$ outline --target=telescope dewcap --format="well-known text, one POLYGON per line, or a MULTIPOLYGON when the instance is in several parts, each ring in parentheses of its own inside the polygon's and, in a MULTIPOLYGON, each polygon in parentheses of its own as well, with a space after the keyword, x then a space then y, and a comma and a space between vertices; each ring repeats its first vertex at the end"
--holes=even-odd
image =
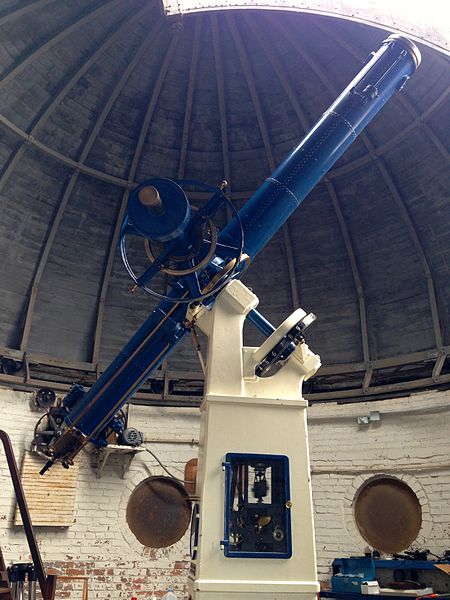
POLYGON ((421 61, 421 54, 419 49, 414 42, 404 36, 397 34, 392 34, 382 43, 388 43, 392 41, 400 45, 410 54, 414 61, 416 69, 420 65, 421 61))

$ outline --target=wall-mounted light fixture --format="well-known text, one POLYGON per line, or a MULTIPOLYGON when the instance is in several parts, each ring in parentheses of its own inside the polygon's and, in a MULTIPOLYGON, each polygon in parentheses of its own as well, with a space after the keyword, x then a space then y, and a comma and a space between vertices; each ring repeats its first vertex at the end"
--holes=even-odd
POLYGON ((370 423, 379 422, 381 421, 381 416, 379 411, 370 411, 369 415, 365 416, 358 416, 357 419, 357 424, 360 425, 369 425, 370 423))

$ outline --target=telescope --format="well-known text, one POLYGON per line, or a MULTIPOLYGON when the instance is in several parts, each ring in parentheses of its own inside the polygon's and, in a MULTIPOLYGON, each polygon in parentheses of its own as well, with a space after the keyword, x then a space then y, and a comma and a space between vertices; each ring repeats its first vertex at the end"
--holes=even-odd
MULTIPOLYGON (((310 192, 390 98, 401 89, 420 63, 420 52, 412 42, 400 35, 391 35, 370 55, 362 69, 299 144, 238 212, 225 194, 225 184, 216 187, 191 180, 150 179, 141 183, 131 193, 121 232, 120 251, 135 288, 141 288, 159 299, 160 303, 91 388, 69 405, 61 432, 48 446, 49 459, 42 473, 58 461, 68 468, 77 454, 89 441, 96 443, 121 407, 133 396, 175 348, 193 325, 187 311, 200 306, 210 311, 222 292, 231 282, 240 279, 248 266, 288 219, 310 192), (128 250, 136 241, 143 242, 148 263, 141 273, 132 266, 128 250), (202 207, 195 209, 188 200, 188 192, 193 189, 210 193, 210 198, 202 207), (165 294, 153 287, 163 275, 168 282, 170 290, 165 294), (225 207, 231 218, 221 229, 217 223, 225 207)), ((301 340, 305 330, 316 318, 300 310, 291 326, 274 346, 259 354, 252 375, 256 378, 265 376, 273 366, 287 360, 301 340)), ((253 307, 246 316, 265 336, 271 336, 276 329, 253 307)))

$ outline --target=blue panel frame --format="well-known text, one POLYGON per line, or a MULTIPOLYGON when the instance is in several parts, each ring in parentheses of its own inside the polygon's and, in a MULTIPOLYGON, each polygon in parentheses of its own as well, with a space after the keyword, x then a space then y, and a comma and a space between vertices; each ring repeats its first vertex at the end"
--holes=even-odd
POLYGON ((268 454, 236 453, 227 453, 222 467, 225 472, 225 491, 224 514, 224 539, 219 542, 226 558, 252 558, 275 559, 288 559, 292 557, 292 540, 291 509, 285 506, 286 540, 287 550, 284 552, 253 552, 232 550, 229 542, 230 532, 230 514, 231 508, 229 500, 230 496, 231 474, 231 466, 233 461, 245 460, 278 461, 283 464, 284 478, 284 495, 287 503, 290 499, 290 482, 289 459, 286 455, 268 454))

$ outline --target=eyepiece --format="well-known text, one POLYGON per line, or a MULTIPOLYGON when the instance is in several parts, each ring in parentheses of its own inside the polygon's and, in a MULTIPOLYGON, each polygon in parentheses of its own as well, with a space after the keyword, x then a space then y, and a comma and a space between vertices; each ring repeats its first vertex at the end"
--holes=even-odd
POLYGON ((142 204, 153 212, 158 215, 162 215, 164 212, 164 206, 158 191, 156 187, 151 185, 143 187, 139 190, 138 195, 139 200, 142 204))

